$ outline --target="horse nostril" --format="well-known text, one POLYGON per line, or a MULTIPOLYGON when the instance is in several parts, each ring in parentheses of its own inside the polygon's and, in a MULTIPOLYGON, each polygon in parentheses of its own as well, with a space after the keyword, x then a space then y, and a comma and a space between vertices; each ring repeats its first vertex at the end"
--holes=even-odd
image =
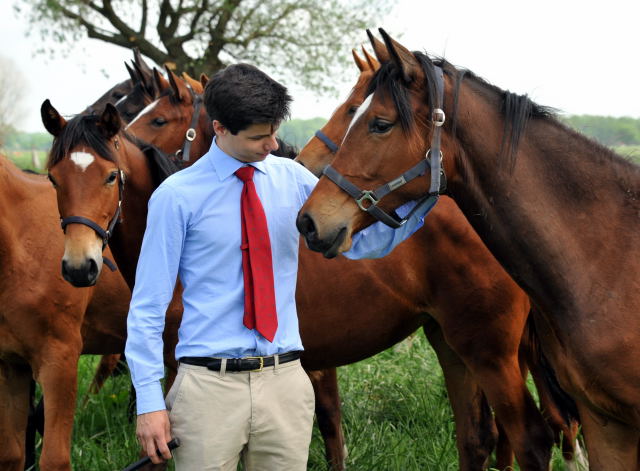
POLYGON ((96 261, 93 259, 89 259, 89 270, 88 268, 89 279, 94 280, 97 278, 98 274, 98 269, 96 261))
POLYGON ((307 238, 314 237, 316 234, 316 228, 312 218, 306 213, 304 213, 297 218, 296 224, 298 229, 301 234, 307 238))

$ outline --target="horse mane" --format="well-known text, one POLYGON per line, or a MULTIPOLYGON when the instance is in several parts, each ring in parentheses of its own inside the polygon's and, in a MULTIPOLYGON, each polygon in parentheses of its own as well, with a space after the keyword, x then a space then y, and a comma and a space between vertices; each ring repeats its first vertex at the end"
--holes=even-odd
MULTIPOLYGON (((508 159, 513 164, 520 140, 526 129, 527 124, 531 119, 548 118, 555 117, 557 112, 554 108, 539 105, 534 102, 526 95, 519 95, 499 88, 466 69, 458 69, 443 58, 431 58, 428 54, 418 51, 412 51, 425 77, 426 87, 425 94, 426 106, 432 110, 436 102, 435 67, 441 67, 446 75, 455 78, 455 85, 453 93, 454 108, 451 114, 452 128, 454 136, 457 125, 457 112, 459 97, 459 92, 463 79, 466 78, 479 85, 487 92, 498 95, 501 100, 501 112, 504 118, 504 129, 500 155, 508 159)), ((367 95, 379 91, 391 99, 398 113, 399 121, 404 132, 408 134, 412 129, 415 119, 409 98, 408 87, 402 77, 402 73, 394 61, 387 61, 378 70, 369 84, 367 95)))
MULTIPOLYGON (((79 114, 67 122, 59 135, 54 139, 46 166, 49 169, 58 163, 75 148, 83 145, 94 150, 99 156, 118 165, 117 158, 108 145, 109 141, 103 134, 98 126, 99 116, 93 115, 79 114)), ((165 154, 154 146, 139 139, 125 131, 121 131, 125 138, 137 146, 144 154, 147 159, 154 183, 157 186, 170 175, 178 171, 179 167, 165 154)))

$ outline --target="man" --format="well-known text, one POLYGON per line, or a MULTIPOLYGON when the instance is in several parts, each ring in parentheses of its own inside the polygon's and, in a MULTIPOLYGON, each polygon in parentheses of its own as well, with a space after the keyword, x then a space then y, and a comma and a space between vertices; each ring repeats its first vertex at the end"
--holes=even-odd
MULTIPOLYGON (((305 471, 313 421, 314 397, 312 386, 298 359, 303 348, 299 333, 295 301, 299 235, 294 223, 297 213, 318 179, 294 161, 269 155, 278 148, 275 138, 279 123, 288 116, 290 99, 287 90, 255 67, 237 63, 216 74, 206 85, 204 100, 216 137, 208 153, 190 167, 168 178, 152 195, 129 315, 126 353, 137 394, 137 437, 154 464, 171 457, 166 444, 174 435, 182 441, 175 453, 176 468, 182 471, 235 470, 241 457, 247 470, 305 471), (163 376, 162 339, 165 311, 172 294, 177 276, 182 281, 184 313, 175 354, 180 363, 176 381, 164 401, 159 380, 163 376)), ((383 256, 422 225, 422 215, 415 215, 398 232, 377 223, 356 236, 348 257, 383 256)))

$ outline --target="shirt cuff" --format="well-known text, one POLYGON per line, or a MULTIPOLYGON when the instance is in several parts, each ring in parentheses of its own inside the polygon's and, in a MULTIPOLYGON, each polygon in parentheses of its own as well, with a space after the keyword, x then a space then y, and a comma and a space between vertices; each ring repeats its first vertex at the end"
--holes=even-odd
POLYGON ((166 409, 166 405, 162 388, 159 381, 149 383, 135 387, 136 391, 137 414, 140 415, 142 414, 166 409))

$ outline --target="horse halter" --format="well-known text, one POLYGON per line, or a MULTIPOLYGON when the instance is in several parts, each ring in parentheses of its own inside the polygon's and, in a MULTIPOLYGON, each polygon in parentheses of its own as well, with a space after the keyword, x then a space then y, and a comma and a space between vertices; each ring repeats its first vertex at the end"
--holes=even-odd
MULTIPOLYGON (((422 208, 427 207, 427 213, 435 206, 440 194, 444 192, 446 185, 446 178, 442 165, 442 153, 440 147, 440 140, 441 128, 445 121, 445 114, 442 108, 444 93, 444 74, 442 68, 434 66, 436 79, 436 106, 432 114, 432 122, 434 126, 430 149, 428 149, 423 160, 397 178, 373 190, 362 190, 348 180, 330 165, 326 166, 322 173, 326 176, 340 188, 354 198, 359 208, 383 223, 393 228, 398 228, 405 224, 413 214, 422 208), (425 173, 428 167, 431 171, 431 180, 429 192, 422 198, 418 202, 408 215, 401 219, 396 214, 390 215, 377 205, 383 197, 425 173)), ((334 143, 321 131, 317 131, 315 135, 328 146, 333 153, 337 152, 338 146, 334 143)))
MULTIPOLYGON (((81 216, 70 216, 65 218, 61 218, 61 225, 62 229, 66 234, 66 227, 70 224, 83 224, 93 229, 103 241, 102 250, 103 252, 106 247, 117 223, 121 218, 121 209, 123 197, 125 179, 125 175, 122 169, 118 169, 118 203, 114 214, 105 231, 100 225, 89 219, 81 216)), ((109 267, 111 271, 116 271, 117 269, 116 265, 109 259, 103 256, 103 263, 109 267)))
POLYGON ((181 163, 185 163, 189 161, 190 157, 190 150, 192 143, 197 136, 196 126, 199 118, 200 109, 203 103, 203 98, 202 94, 197 94, 189 84, 186 84, 189 90, 192 98, 193 108, 193 114, 191 119, 190 126, 185 133, 185 139, 182 148, 177 151, 175 155, 181 163))

